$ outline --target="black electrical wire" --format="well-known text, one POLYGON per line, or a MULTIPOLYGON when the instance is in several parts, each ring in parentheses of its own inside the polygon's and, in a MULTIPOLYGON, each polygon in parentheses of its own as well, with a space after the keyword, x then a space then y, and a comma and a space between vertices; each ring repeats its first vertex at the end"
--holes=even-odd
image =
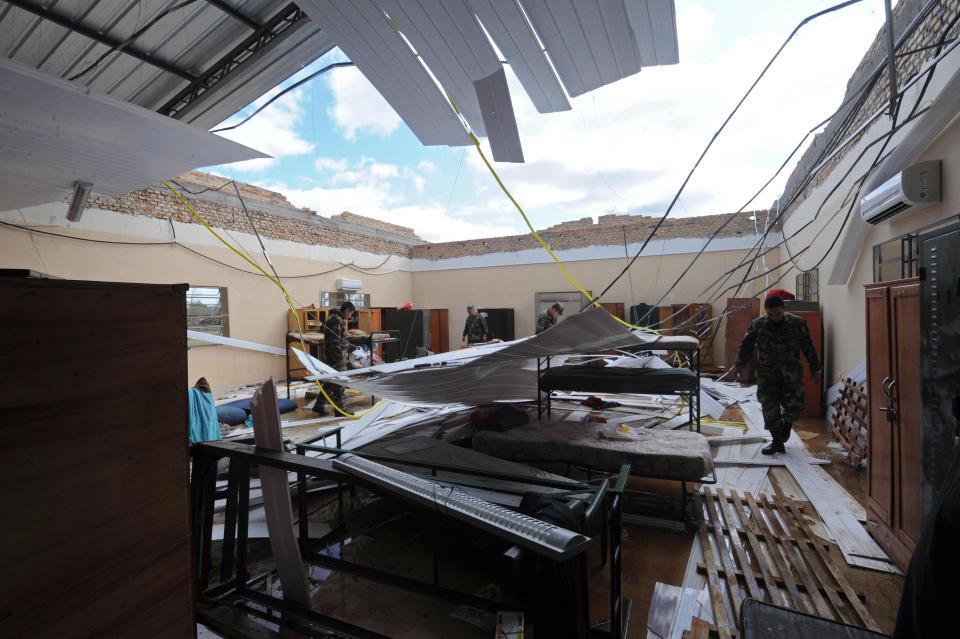
MULTIPOLYGON (((701 295, 719 281, 725 279, 729 279, 730 275, 744 266, 748 266, 747 274, 755 261, 781 245, 786 245, 788 240, 791 239, 804 230, 812 223, 816 220, 829 198, 848 176, 853 167, 851 166, 835 187, 827 195, 822 202, 816 213, 811 220, 799 228, 789 236, 785 236, 784 239, 761 253, 760 249, 765 241, 769 232, 782 217, 792 204, 796 201, 813 178, 816 172, 812 171, 805 177, 804 182, 795 189, 785 206, 780 207, 778 214, 772 223, 768 224, 764 234, 750 250, 751 252, 755 249, 758 249, 758 254, 750 260, 748 265, 746 257, 736 266, 732 269, 727 271, 717 280, 705 289, 701 295)), ((923 114, 927 109, 917 112, 916 109, 922 101, 922 98, 928 87, 938 63, 936 62, 923 72, 926 74, 925 83, 912 110, 911 114, 905 121, 901 123, 893 130, 871 142, 860 154, 854 164, 855 165, 867 150, 876 143, 881 140, 885 140, 889 141, 891 135, 908 123, 923 114)), ((960 19, 960 13, 958 13, 944 31, 939 44, 937 55, 939 55, 943 45, 947 42, 946 37, 951 29, 960 19)), ((826 145, 820 156, 814 163, 817 167, 827 152, 831 152, 835 153, 838 149, 833 149, 830 145, 826 145)), ((792 267, 788 273, 795 268, 800 271, 804 271, 796 262, 791 260, 792 267)), ((720 291, 718 286, 718 290, 710 300, 714 301, 716 296, 734 287, 730 287, 720 291)), ((909 35, 909 31, 903 34, 898 44, 901 45, 909 35)), ((764 276, 777 269, 767 269, 760 276, 764 276)), ((803 249, 792 257, 795 257, 803 253, 807 249, 803 249)), ((926 7, 927 11, 935 2, 931 2, 926 7)), ((670 317, 675 316, 684 310, 681 309, 670 317)), ((913 26, 918 23, 919 16, 914 21, 913 26)), ((836 213, 828 222, 832 221, 836 217, 836 213)), ((873 169, 877 165, 872 165, 868 171, 873 169)), ((788 254, 790 254, 789 247, 786 246, 788 254)), ((690 307, 688 303, 684 308, 690 307)), ((823 262, 822 258, 818 264, 823 262)), ((722 319, 723 316, 715 319, 722 319)), ((687 269, 692 266, 692 262, 687 269)), ((723 282, 719 286, 723 287, 723 282)))
MULTIPOLYGON (((837 152, 835 146, 841 136, 847 131, 885 68, 885 64, 881 62, 869 77, 841 103, 840 107, 827 118, 810 129, 784 163, 770 179, 737 213, 742 212, 782 170, 810 134, 831 120, 855 99, 858 103, 847 111, 842 122, 832 134, 829 141, 824 144, 818 158, 812 163, 817 168, 828 152, 837 152)), ((810 172, 794 191, 786 206, 779 207, 777 219, 766 225, 765 232, 754 248, 762 245, 770 231, 775 227, 776 223, 815 177, 815 172, 810 172)), ((917 14, 898 39, 896 47, 900 48, 922 22, 929 13, 942 0, 930 0, 917 14)), ((732 215, 720 225, 670 288, 661 296, 656 305, 660 304, 678 284, 694 265, 711 242, 736 216, 732 215)), ((941 48, 947 34, 956 20, 945 29, 940 44, 941 48)), ((676 316, 689 306, 688 305, 670 317, 676 316)), ((736 269, 746 263, 744 258, 736 269)))
POLYGON ((185 0, 185 1, 167 8, 161 12, 126 39, 117 45, 110 48, 82 71, 70 77, 69 81, 75 81, 88 73, 97 67, 111 54, 118 51, 122 52, 127 47, 158 22, 169 14, 196 2, 198 0, 185 0))
MULTIPOLYGON (((194 249, 178 241, 148 242, 140 242, 108 240, 67 235, 16 224, 0 220, 0 225, 18 229, 28 233, 34 233, 64 239, 103 244, 134 246, 175 246, 194 254, 202 258, 227 268, 252 276, 267 277, 261 273, 249 271, 221 261, 194 249)), ((297 275, 283 276, 284 280, 316 277, 329 274, 347 268, 363 272, 367 272, 385 265, 393 256, 389 255, 380 265, 366 269, 350 264, 342 264, 337 267, 324 271, 313 273, 297 275)), ((384 275, 396 271, 390 271, 385 273, 373 273, 377 275, 384 275)))
POLYGON ((664 213, 629 263, 599 294, 582 307, 580 311, 585 310, 602 298, 632 266, 668 217, 687 184, 707 153, 726 126, 783 50, 801 28, 814 19, 862 1, 863 0, 848 0, 805 17, 798 24, 781 45, 724 121, 720 127, 712 136, 686 177, 664 213))
POLYGON ((253 113, 245 118, 240 122, 231 126, 214 129, 209 132, 216 133, 232 130, 241 126, 257 115, 278 99, 307 82, 324 73, 335 68, 354 66, 354 62, 337 62, 329 65, 309 75, 278 93, 260 107, 253 113))

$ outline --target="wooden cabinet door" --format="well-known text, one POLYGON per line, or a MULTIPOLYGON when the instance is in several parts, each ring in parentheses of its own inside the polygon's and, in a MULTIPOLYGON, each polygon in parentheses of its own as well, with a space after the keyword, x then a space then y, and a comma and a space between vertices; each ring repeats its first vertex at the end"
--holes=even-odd
POLYGON ((895 494, 894 527, 895 533, 910 550, 914 548, 921 532, 923 523, 922 492, 922 397, 920 313, 920 283, 916 282, 890 288, 891 325, 894 387, 891 392, 896 400, 897 419, 894 423, 893 439, 895 451, 894 478, 895 494))
POLYGON ((869 408, 867 509, 871 518, 889 527, 893 522, 893 480, 894 457, 893 426, 883 409, 889 404, 883 392, 883 384, 891 378, 891 338, 889 314, 889 288, 883 284, 866 287, 865 295, 866 317, 867 388, 869 408))

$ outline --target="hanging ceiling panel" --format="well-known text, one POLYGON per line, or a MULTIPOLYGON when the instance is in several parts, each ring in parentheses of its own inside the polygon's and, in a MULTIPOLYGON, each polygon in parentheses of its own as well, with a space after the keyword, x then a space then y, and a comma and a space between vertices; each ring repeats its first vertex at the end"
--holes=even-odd
POLYGON ((479 80, 474 83, 493 156, 496 161, 520 163, 524 161, 517 125, 513 110, 504 70, 501 68, 488 76, 479 80))
POLYGON ((473 130, 483 137, 486 133, 473 83, 501 69, 500 61, 465 0, 418 0, 378 0, 380 5, 397 25, 456 104, 473 130))
POLYGON ((626 9, 630 24, 634 32, 642 66, 659 66, 679 63, 679 52, 677 34, 675 6, 673 0, 627 0, 626 9))
POLYGON ((326 0, 302 0, 301 4, 313 21, 321 25, 407 124, 424 145, 468 145, 470 141, 460 121, 436 85, 412 50, 376 4, 371 0, 359 0, 349 3, 326 0))
POLYGON ((470 0, 471 6, 498 48, 507 59, 511 68, 538 111, 544 113, 570 110, 570 105, 562 86, 545 54, 535 33, 515 0, 470 0))
POLYGON ((95 193, 109 196, 123 194, 198 167, 223 164, 268 156, 251 149, 170 118, 67 81, 52 77, 7 59, 0 59, 0 211, 58 201, 73 191, 75 180, 92 182, 95 193))
POLYGON ((609 2, 601 0, 523 0, 522 4, 541 39, 569 95, 577 96, 640 71, 640 63, 634 35, 630 28, 623 2, 609 2))

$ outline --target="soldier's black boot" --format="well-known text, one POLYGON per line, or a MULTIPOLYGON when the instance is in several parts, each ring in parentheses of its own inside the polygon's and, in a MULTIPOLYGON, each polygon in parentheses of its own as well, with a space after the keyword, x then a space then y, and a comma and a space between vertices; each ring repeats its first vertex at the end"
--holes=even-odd
POLYGON ((767 455, 772 455, 778 453, 786 453, 781 435, 782 431, 781 430, 771 431, 774 440, 768 445, 761 449, 762 454, 767 455))

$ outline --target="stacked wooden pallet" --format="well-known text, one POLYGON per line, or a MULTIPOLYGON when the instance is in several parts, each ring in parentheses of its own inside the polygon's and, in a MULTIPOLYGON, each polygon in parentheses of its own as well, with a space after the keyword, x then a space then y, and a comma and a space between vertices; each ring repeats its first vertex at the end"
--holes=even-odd
POLYGON ((707 575, 707 589, 710 605, 703 607, 712 614, 709 620, 721 638, 734 636, 742 601, 749 597, 850 624, 878 630, 877 624, 867 610, 860 597, 831 556, 829 543, 815 535, 795 502, 785 498, 770 499, 766 494, 755 499, 749 492, 743 495, 718 489, 715 495, 705 486, 702 495, 694 493, 699 543, 702 547, 704 560, 697 570, 707 575))
POLYGON ((859 468, 867 454, 868 407, 866 393, 863 386, 855 384, 850 378, 843 379, 843 386, 840 390, 840 394, 834 406, 835 410, 830 425, 835 436, 846 449, 851 463, 854 468, 859 468))

